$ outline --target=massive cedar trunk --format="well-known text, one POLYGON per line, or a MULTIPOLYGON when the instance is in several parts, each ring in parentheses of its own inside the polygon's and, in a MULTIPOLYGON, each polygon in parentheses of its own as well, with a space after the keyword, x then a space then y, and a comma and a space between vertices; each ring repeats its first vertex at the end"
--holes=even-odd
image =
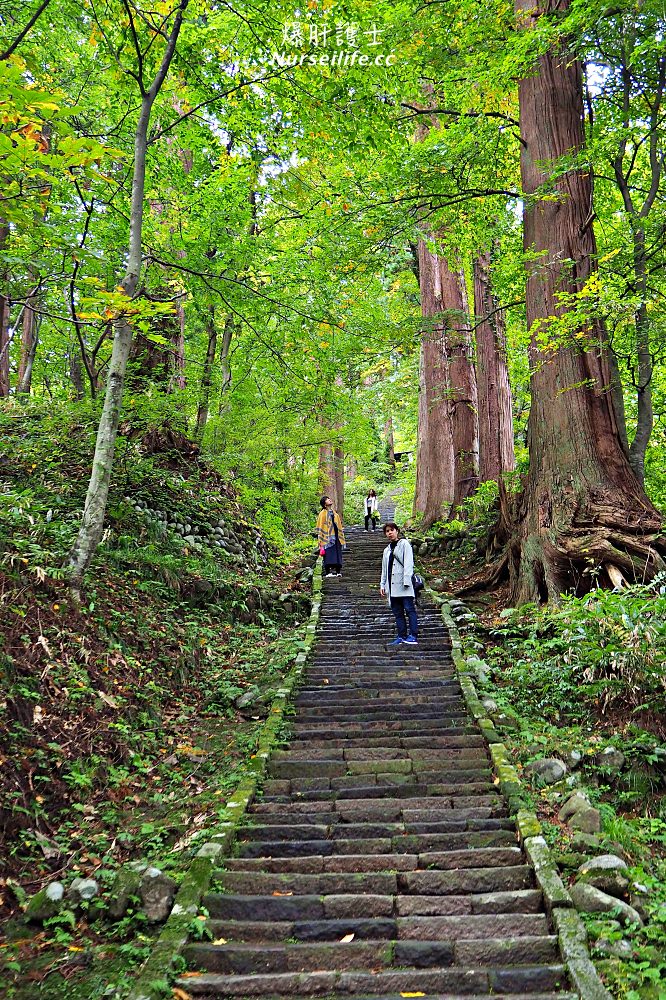
POLYGON ((513 431, 512 400, 508 374, 504 318, 492 290, 490 278, 490 253, 484 252, 478 256, 474 264, 474 309, 476 317, 476 369, 478 400, 479 449, 479 480, 483 482, 491 480, 499 482, 503 473, 513 470, 515 466, 513 431))
POLYGON ((465 280, 462 271, 453 271, 447 267, 442 270, 442 298, 450 311, 447 317, 447 343, 449 362, 449 403, 451 419, 454 472, 454 487, 453 504, 455 509, 476 490, 478 483, 478 410, 476 373, 472 353, 472 343, 465 280))
MULTIPOLYGON (((530 352, 532 405, 528 429, 530 468, 523 494, 517 506, 515 531, 510 545, 510 567, 515 601, 556 599, 566 589, 586 588, 586 570, 602 568, 602 580, 643 579, 665 565, 658 552, 666 552, 663 538, 659 536, 661 520, 634 475, 623 448, 613 403, 605 328, 599 321, 590 322, 556 352, 540 351, 537 335, 545 321, 566 311, 557 293, 580 291, 595 267, 596 248, 592 225, 592 193, 589 173, 572 165, 558 177, 554 172, 560 157, 574 158, 583 146, 583 112, 581 66, 564 47, 540 56, 535 70, 520 82, 521 172, 525 196, 524 243, 527 254, 527 319, 531 332, 530 352)), ((556 8, 558 18, 568 6, 568 1, 517 0, 516 9, 523 20, 547 15, 556 8)))
POLYGON ((429 321, 424 327, 421 341, 416 490, 413 510, 421 516, 426 527, 442 517, 446 517, 476 488, 478 455, 476 379, 471 354, 471 343, 463 275, 449 268, 446 260, 432 253, 421 239, 418 249, 422 315, 429 321))
POLYGON ((333 500, 334 508, 342 518, 344 503, 344 453, 342 448, 328 443, 322 443, 319 448, 319 483, 322 495, 327 495, 333 500))
POLYGON ((448 360, 445 328, 442 316, 442 299, 441 266, 446 264, 430 251, 421 239, 418 245, 418 265, 422 315, 429 321, 423 327, 420 349, 416 486, 413 513, 421 515, 424 525, 428 526, 448 514, 452 506, 454 493, 453 448, 448 393, 448 360))

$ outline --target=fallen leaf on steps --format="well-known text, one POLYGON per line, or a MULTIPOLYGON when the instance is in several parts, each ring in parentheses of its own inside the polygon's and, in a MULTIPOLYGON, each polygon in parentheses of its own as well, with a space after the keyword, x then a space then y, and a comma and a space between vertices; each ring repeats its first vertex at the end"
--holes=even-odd
POLYGON ((349 943, 353 941, 355 936, 355 934, 353 933, 349 933, 340 939, 340 943, 349 943))

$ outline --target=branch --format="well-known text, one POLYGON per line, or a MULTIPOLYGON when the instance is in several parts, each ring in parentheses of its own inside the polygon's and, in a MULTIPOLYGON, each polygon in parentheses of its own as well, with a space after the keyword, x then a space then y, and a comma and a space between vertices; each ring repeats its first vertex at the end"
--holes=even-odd
MULTIPOLYGON (((462 112, 456 109, 438 108, 420 108, 406 102, 401 102, 401 107, 405 108, 411 111, 416 115, 440 114, 459 118, 463 117, 472 118, 494 118, 502 120, 518 128, 520 123, 515 119, 503 113, 490 111, 480 112, 472 112, 474 111, 462 112)), ((398 121, 407 120, 413 116, 405 116, 398 121)))
POLYGON ((10 57, 29 32, 43 12, 49 5, 52 0, 44 0, 26 26, 17 37, 4 52, 0 53, 0 61, 4 61, 10 57))

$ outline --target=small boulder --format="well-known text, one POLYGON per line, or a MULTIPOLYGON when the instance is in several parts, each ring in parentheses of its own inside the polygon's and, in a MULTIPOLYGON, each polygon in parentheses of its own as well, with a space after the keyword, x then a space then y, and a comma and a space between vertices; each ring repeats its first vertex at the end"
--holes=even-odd
POLYGON ((570 846, 570 850, 573 852, 587 855, 596 851, 601 847, 601 838, 593 834, 588 834, 581 831, 577 831, 572 838, 570 846))
POLYGON ((624 939, 612 940, 601 936, 597 941, 594 946, 597 952, 606 956, 627 960, 631 959, 634 953, 634 949, 630 942, 624 939))
POLYGON ((100 890, 99 884, 95 879, 75 878, 67 890, 67 899, 75 906, 89 902, 98 895, 100 890))
POLYGON ((601 815, 598 809, 590 806, 579 810, 573 814, 569 820, 569 826, 573 829, 592 834, 600 832, 601 828, 601 815))
POLYGON ((577 880, 593 886, 614 897, 622 897, 626 891, 629 885, 628 869, 625 861, 615 855, 605 854, 587 861, 578 869, 577 880))
POLYGON ((597 765, 605 771, 613 773, 619 773, 623 768, 625 761, 625 755, 619 750, 613 746, 606 746, 600 753, 595 756, 595 761, 597 765))
POLYGON ((119 869, 114 879, 110 892, 109 912, 112 919, 118 920, 125 916, 132 896, 139 896, 139 890, 142 876, 148 867, 146 863, 133 862, 119 869))
POLYGON ((26 920, 33 922, 42 922, 56 915, 62 908, 65 892, 62 882, 53 882, 37 893, 29 901, 25 913, 26 920))
POLYGON ((141 882, 139 891, 142 902, 143 911, 148 921, 157 923, 165 920, 170 913, 177 887, 174 879, 163 873, 159 868, 150 867, 144 872, 141 882))
POLYGON ((565 822, 579 810, 590 806, 589 798, 582 792, 577 790, 567 797, 558 814, 558 818, 561 822, 565 822))
POLYGON ((602 913, 616 911, 619 921, 623 924, 637 924, 642 927, 643 922, 637 911, 626 903, 612 896, 593 886, 578 881, 570 889, 570 896, 577 909, 582 912, 593 913, 602 913))
POLYGON ((541 786, 552 785, 563 779, 567 772, 566 766, 563 762, 556 758, 544 758, 530 762, 526 765, 523 772, 529 776, 533 776, 536 784, 541 786))
POLYGON ((572 749, 563 754, 563 758, 569 770, 572 770, 579 766, 583 758, 583 753, 576 749, 572 749))

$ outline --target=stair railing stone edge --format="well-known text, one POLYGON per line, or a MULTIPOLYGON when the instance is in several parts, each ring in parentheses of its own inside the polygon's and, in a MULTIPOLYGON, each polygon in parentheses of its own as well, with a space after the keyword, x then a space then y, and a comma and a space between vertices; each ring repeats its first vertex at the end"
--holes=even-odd
POLYGON ((440 605, 442 618, 451 638, 451 654, 468 710, 478 725, 488 744, 499 789, 507 800, 511 814, 515 820, 519 839, 534 870, 537 882, 542 892, 546 909, 557 933, 560 953, 573 985, 581 1000, 612 1000, 611 995, 604 986, 590 956, 586 929, 560 876, 547 843, 543 836, 538 818, 528 804, 528 796, 516 770, 510 762, 510 756, 479 696, 463 653, 462 641, 448 602, 439 594, 426 587, 426 591, 433 603, 440 605))
POLYGON ((228 854, 234 842, 238 827, 264 778, 269 758, 278 738, 291 699, 302 678, 308 656, 315 637, 321 605, 323 559, 318 556, 312 585, 313 603, 307 625, 293 640, 299 651, 295 658, 294 665, 277 692, 261 732, 256 752, 246 763, 245 774, 224 808, 223 814, 227 817, 211 832, 190 863, 181 883, 169 915, 142 968, 126 1000, 157 1000, 164 995, 164 988, 177 960, 189 938, 192 921, 196 918, 202 898, 208 889, 214 872, 223 857, 228 854))

